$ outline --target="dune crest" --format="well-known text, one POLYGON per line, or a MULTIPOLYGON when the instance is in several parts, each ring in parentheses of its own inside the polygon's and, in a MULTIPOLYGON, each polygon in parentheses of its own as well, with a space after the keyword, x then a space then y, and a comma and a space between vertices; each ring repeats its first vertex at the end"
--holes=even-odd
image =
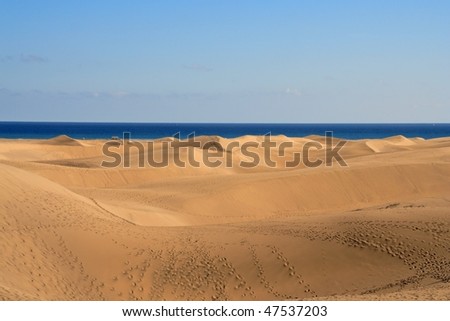
POLYGON ((409 139, 401 135, 397 135, 399 136, 394 136, 383 139, 377 139, 367 140, 366 143, 367 146, 377 153, 383 152, 387 152, 405 149, 415 145, 419 142, 423 142, 423 140, 409 139))
POLYGON ((84 144, 77 140, 66 135, 62 135, 46 140, 45 143, 50 145, 63 146, 84 146, 84 144))

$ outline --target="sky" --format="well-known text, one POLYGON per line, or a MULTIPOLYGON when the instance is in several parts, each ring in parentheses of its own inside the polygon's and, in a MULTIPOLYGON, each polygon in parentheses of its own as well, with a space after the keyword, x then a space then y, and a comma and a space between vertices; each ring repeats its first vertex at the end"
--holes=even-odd
POLYGON ((0 0, 0 121, 191 122, 340 123, 405 122, 450 122, 450 1, 333 1, 319 0, 253 1, 247 0, 135 1, 34 1, 0 0))

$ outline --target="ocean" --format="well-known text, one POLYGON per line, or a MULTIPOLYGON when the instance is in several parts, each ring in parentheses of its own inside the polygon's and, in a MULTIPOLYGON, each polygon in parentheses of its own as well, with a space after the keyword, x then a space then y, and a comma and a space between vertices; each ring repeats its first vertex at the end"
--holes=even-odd
POLYGON ((302 137, 310 135, 325 135, 325 131, 332 131, 335 137, 347 139, 381 138, 398 135, 409 137, 435 138, 439 137, 450 136, 450 124, 439 123, 435 124, 303 124, 235 123, 97 123, 31 122, 0 122, 0 138, 20 139, 45 139, 64 134, 77 139, 108 139, 114 136, 122 137, 124 132, 131 132, 131 138, 140 139, 153 139, 172 136, 179 132, 182 139, 193 133, 197 135, 216 135, 228 138, 232 138, 247 135, 263 135, 269 133, 276 135, 281 134, 292 137, 302 137))

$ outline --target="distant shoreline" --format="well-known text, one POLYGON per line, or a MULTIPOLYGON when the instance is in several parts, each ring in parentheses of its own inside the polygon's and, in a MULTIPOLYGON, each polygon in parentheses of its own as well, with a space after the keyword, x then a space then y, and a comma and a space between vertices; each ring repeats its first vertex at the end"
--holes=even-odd
POLYGON ((333 124, 282 124, 276 123, 272 124, 264 123, 181 123, 80 123, 46 122, 0 122, 0 139, 48 139, 62 135, 66 135, 76 139, 109 139, 114 136, 121 138, 124 132, 130 132, 133 139, 159 139, 173 136, 179 132, 182 139, 193 133, 197 136, 220 136, 226 138, 234 138, 248 135, 261 136, 270 132, 272 136, 283 135, 290 137, 306 137, 312 135, 324 136, 326 131, 332 131, 335 137, 351 140, 364 139, 378 139, 401 135, 410 138, 421 137, 425 139, 446 137, 450 137, 450 124, 445 123, 433 124, 345 124, 341 123, 333 124))
MULTIPOLYGON (((42 142, 54 140, 64 136, 71 140, 90 142, 88 141, 96 142, 94 141, 107 142, 113 140, 123 141, 123 137, 116 138, 112 137, 106 138, 78 138, 63 134, 61 135, 55 136, 48 138, 16 138, 0 137, 0 141, 20 142, 21 141, 42 142)), ((395 136, 390 136, 378 138, 367 138, 349 139, 333 136, 333 139, 339 141, 339 140, 354 141, 388 140, 397 138, 401 139, 434 140, 450 138, 450 136, 442 136, 430 138, 425 138, 417 136, 415 137, 410 137, 402 135, 393 135, 395 136)), ((198 139, 203 140, 208 138, 221 139, 229 141, 239 140, 250 137, 252 137, 263 140, 264 135, 245 135, 233 137, 224 137, 216 135, 199 135, 195 138, 198 139)), ((323 135, 295 136, 276 135, 272 135, 272 137, 277 138, 283 137, 287 140, 295 140, 299 139, 314 140, 325 138, 327 136, 323 135)), ((166 137, 150 138, 133 138, 131 142, 141 142, 166 141, 177 140, 172 136, 164 136, 166 137)), ((186 141, 189 139, 183 136, 179 141, 186 141)))

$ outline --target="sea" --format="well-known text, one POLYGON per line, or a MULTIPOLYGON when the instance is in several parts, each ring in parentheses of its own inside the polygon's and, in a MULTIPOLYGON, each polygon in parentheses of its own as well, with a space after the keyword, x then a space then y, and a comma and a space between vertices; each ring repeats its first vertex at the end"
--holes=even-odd
POLYGON ((0 138, 19 139, 46 139, 61 135, 66 135, 78 139, 109 139, 115 136, 121 138, 125 132, 130 133, 131 138, 140 139, 154 139, 173 136, 178 133, 182 139, 193 133, 197 136, 204 135, 216 135, 228 138, 232 138, 247 135, 264 135, 270 133, 274 135, 285 135, 291 137, 303 137, 311 135, 324 135, 328 131, 332 131, 334 137, 352 140, 370 138, 383 138, 392 136, 401 135, 409 138, 420 137, 427 139, 441 137, 450 136, 450 124, 445 123, 385 124, 329 123, 325 124, 300 123, 296 124, 280 123, 146 123, 96 123, 88 122, 84 123, 78 122, 0 122, 0 138))

